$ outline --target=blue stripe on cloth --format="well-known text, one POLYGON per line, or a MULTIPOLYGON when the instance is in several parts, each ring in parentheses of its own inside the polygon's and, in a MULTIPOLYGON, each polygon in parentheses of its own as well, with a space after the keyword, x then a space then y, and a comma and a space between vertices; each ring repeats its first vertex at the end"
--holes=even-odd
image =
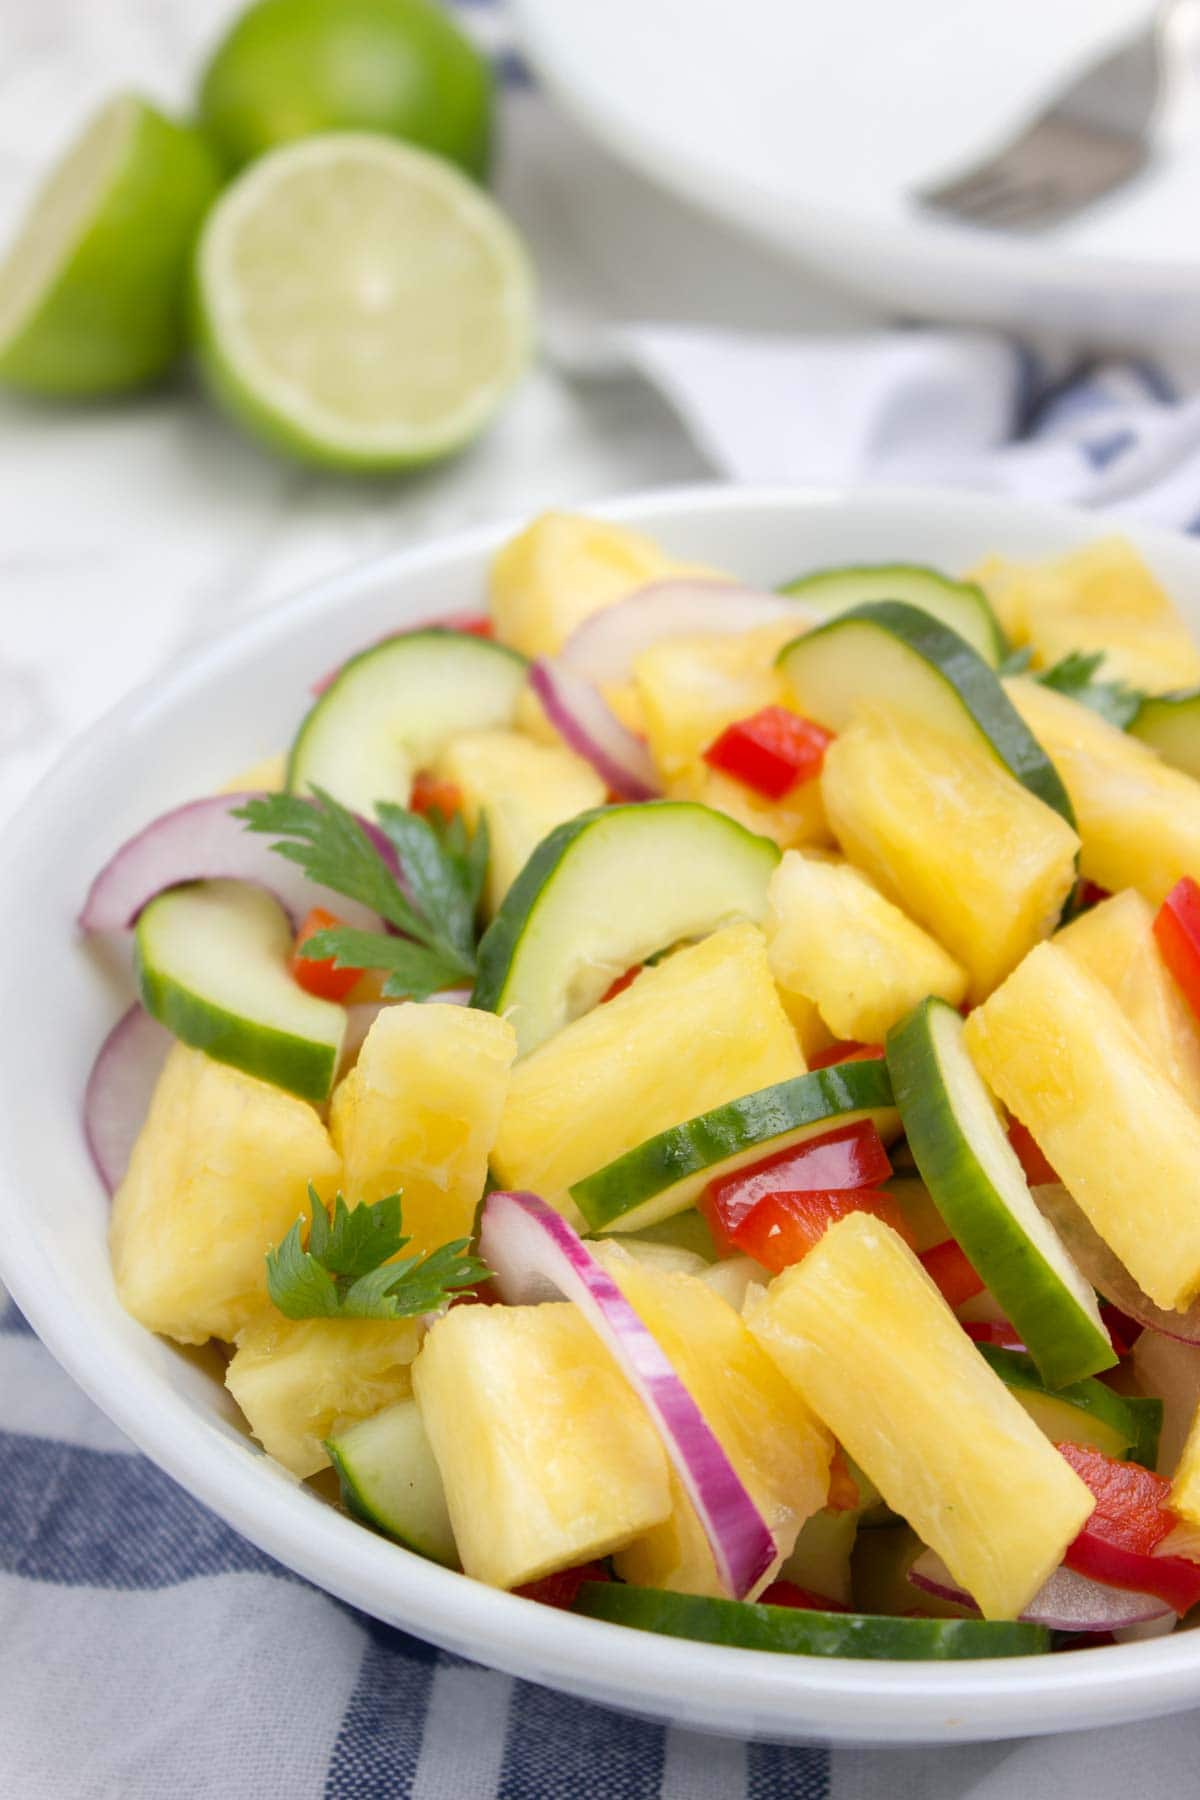
POLYGON ((14 1303, 10 1300, 0 1308, 0 1335, 33 1335, 31 1326, 14 1303))
POLYGON ((504 87, 510 89, 532 88, 535 84, 532 70, 523 56, 517 50, 510 49, 497 52, 491 59, 497 78, 504 87))
POLYGON ((410 1792, 421 1748, 421 1723, 428 1704, 437 1652, 417 1639, 359 1614, 366 1638, 360 1670, 332 1754, 325 1785, 326 1800, 401 1800, 410 1792))
POLYGON ((659 1800, 664 1758, 664 1728, 520 1681, 514 1689, 504 1756, 496 1800, 595 1800, 659 1800))
POLYGON ((764 1744, 750 1744, 747 1751, 748 1769, 746 1800, 827 1800, 830 1792, 830 1752, 820 1748, 796 1748, 764 1744))
POLYGON ((1098 439, 1082 440, 1080 447, 1089 464, 1097 470, 1102 470, 1127 450, 1136 446, 1139 441, 1137 434, 1127 426, 1098 439))
POLYGON ((264 1573, 288 1580, 298 1579, 221 1522, 144 1458, 120 1452, 98 1451, 38 1437, 0 1431, 0 1482, 7 1522, 0 1536, 0 1570, 26 1579, 62 1585, 133 1591, 157 1590, 201 1577, 234 1572, 264 1573))

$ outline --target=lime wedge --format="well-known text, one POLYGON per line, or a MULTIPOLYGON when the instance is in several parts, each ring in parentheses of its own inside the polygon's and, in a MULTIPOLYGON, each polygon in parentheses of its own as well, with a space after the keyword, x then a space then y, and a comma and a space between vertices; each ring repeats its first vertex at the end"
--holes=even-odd
POLYGON ((533 336, 534 290, 531 270, 517 235, 486 194, 448 162, 380 135, 347 133, 316 136, 271 152, 244 172, 213 208, 196 255, 199 350, 213 390, 234 416, 271 445, 305 461, 343 468, 386 469, 429 462, 464 446, 484 427, 528 360, 533 336))
POLYGON ((36 393, 61 396, 102 395, 139 385, 161 374, 177 355, 185 339, 187 270, 195 232, 220 183, 214 158, 201 135, 175 123, 135 96, 120 96, 107 104, 74 142, 37 195, 0 270, 0 381, 36 393))

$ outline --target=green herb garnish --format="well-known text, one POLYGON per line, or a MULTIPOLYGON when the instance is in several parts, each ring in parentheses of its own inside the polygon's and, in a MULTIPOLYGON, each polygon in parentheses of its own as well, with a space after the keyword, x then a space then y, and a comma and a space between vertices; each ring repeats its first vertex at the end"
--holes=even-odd
POLYGON ((1119 681, 1096 680, 1096 675, 1104 661, 1104 651, 1092 653, 1076 651, 1066 655, 1047 670, 1037 673, 1034 678, 1042 685, 1064 694, 1092 710, 1107 721, 1124 731, 1139 712, 1145 695, 1119 681))
POLYGON ((350 1209, 339 1193, 331 1216, 313 1188, 309 1187, 312 1218, 306 1247, 302 1240, 302 1220, 294 1225, 278 1248, 267 1252, 267 1284, 271 1302, 289 1319, 328 1317, 393 1320, 419 1315, 437 1309, 453 1292, 489 1278, 490 1270, 469 1251, 469 1238, 446 1243, 427 1255, 391 1260, 410 1240, 402 1234, 401 1197, 399 1193, 350 1209))
POLYGON ((488 839, 484 820, 469 835, 459 814, 445 820, 437 811, 424 818, 390 802, 377 805, 378 825, 395 852, 400 879, 359 818, 322 789, 315 789, 312 798, 277 793, 252 800, 234 813, 253 831, 279 838, 271 848, 300 866, 310 879, 368 907, 397 929, 401 936, 338 925, 312 935, 299 950, 307 960, 333 960, 336 967, 387 971, 384 995, 422 1000, 445 988, 472 982, 476 971, 476 914, 487 865, 488 839))

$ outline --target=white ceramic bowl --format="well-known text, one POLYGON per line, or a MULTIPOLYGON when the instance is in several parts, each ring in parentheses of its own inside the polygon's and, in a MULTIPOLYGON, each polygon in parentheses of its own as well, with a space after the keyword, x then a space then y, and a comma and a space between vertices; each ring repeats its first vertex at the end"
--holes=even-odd
MULTIPOLYGON (((105 1248, 106 1203, 86 1156, 77 1120, 89 1062, 128 991, 128 977, 80 943, 73 920, 91 876, 117 843, 161 809, 211 788, 288 740, 313 677, 388 628, 481 602, 488 556, 511 528, 492 528, 353 570, 250 622, 126 700, 80 740, 8 829, 0 885, 0 984, 9 1020, 0 1052, 0 1273, 53 1354, 135 1443, 202 1502, 291 1569, 366 1611, 459 1653, 562 1690, 654 1718, 779 1741, 881 1742, 958 1741, 1110 1725, 1200 1703, 1200 1633, 1049 1658, 940 1665, 791 1658, 672 1640, 567 1615, 491 1590, 409 1554, 350 1521, 265 1458, 242 1433, 223 1391, 192 1360, 137 1326, 116 1304, 105 1248)), ((676 553, 770 584, 812 564, 916 558, 960 569, 995 547, 1020 557, 1055 552, 1094 537, 1103 527, 1094 517, 1001 501, 915 491, 848 493, 710 488, 653 494, 597 509, 656 535, 676 553)), ((1200 627, 1200 546, 1185 538, 1139 531, 1138 542, 1200 627)))

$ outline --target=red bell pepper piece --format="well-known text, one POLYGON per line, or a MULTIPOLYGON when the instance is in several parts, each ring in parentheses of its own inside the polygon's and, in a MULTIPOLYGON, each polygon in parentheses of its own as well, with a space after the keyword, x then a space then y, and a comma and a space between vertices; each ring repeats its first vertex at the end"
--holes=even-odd
POLYGON ((344 1000, 362 976, 363 970, 351 967, 337 968, 333 958, 321 960, 305 958, 300 953, 303 945, 319 932, 336 927, 342 923, 336 916, 322 908, 314 908, 308 914, 296 935, 290 963, 291 974, 298 984, 308 992, 321 998, 339 1002, 344 1000))
POLYGON ((1137 1340, 1141 1335, 1144 1327, 1111 1303, 1101 1301, 1099 1305, 1101 1318, 1108 1332, 1114 1351, 1122 1358, 1129 1354, 1137 1340))
POLYGON ((784 1578, 771 1584, 759 1596, 759 1604, 788 1607, 799 1609, 847 1613, 852 1609, 839 1602, 806 1589, 784 1578))
POLYGON ((1026 1347, 1015 1328, 1007 1320, 989 1320, 985 1321, 961 1321, 964 1331, 975 1343, 985 1343, 1013 1351, 1026 1352, 1026 1347))
POLYGON ((920 1261, 951 1307, 956 1308, 983 1291, 985 1285, 956 1241, 948 1239, 921 1254, 920 1261))
POLYGON ((456 613, 435 621, 435 626, 492 640, 495 635, 493 620, 485 614, 467 613, 456 613))
POLYGON ((835 735, 815 722, 779 706, 769 706, 727 727, 703 753, 704 760, 712 767, 730 775, 769 800, 779 800, 797 786, 820 774, 826 747, 835 735))
POLYGON ((585 1582, 599 1581, 606 1582, 611 1579, 607 1568, 602 1562, 591 1562, 555 1572, 536 1581, 516 1587, 512 1591, 520 1596, 562 1609, 570 1609, 574 1605, 581 1587, 585 1582))
POLYGON ((643 969, 643 963, 632 966, 616 978, 601 997, 600 1005, 610 1001, 631 986, 643 969))
POLYGON ((1171 974, 1183 992, 1193 1012, 1200 1018, 1200 885, 1190 877, 1183 877, 1170 891, 1158 910, 1154 922, 1154 931, 1159 950, 1171 974))
POLYGON ((1026 1179, 1030 1186, 1058 1184, 1059 1176, 1047 1160, 1029 1131, 1020 1121, 1013 1119, 1009 1123, 1008 1135, 1010 1144, 1021 1164, 1026 1179))
POLYGON ((908 1226, 895 1198, 872 1187, 832 1192, 775 1192, 760 1201, 743 1220, 732 1237, 734 1246, 775 1273, 803 1259, 833 1223, 852 1212, 866 1212, 881 1220, 908 1241, 908 1226))
POLYGON ((1138 1464, 1118 1461, 1093 1448, 1072 1443, 1060 1443, 1058 1449, 1095 1496, 1096 1508, 1065 1554, 1064 1563, 1075 1571, 1112 1586, 1157 1595, 1182 1615, 1200 1600, 1200 1565, 1184 1557, 1153 1554, 1178 1522, 1167 1506, 1171 1482, 1138 1464))
POLYGON ((885 1053, 883 1045, 870 1045, 848 1040, 833 1044, 810 1059, 809 1064, 810 1071, 838 1065, 846 1062, 866 1060, 883 1060, 885 1053))
POLYGON ((732 1244, 740 1224, 765 1197, 783 1193, 838 1192, 875 1186, 891 1178, 891 1164, 872 1121, 861 1120, 771 1154, 707 1185, 699 1205, 716 1237, 732 1244))
POLYGON ((409 810, 422 816, 435 812, 447 819, 460 810, 462 805, 461 789, 455 783, 438 777, 426 770, 418 770, 413 782, 409 800, 409 810))

